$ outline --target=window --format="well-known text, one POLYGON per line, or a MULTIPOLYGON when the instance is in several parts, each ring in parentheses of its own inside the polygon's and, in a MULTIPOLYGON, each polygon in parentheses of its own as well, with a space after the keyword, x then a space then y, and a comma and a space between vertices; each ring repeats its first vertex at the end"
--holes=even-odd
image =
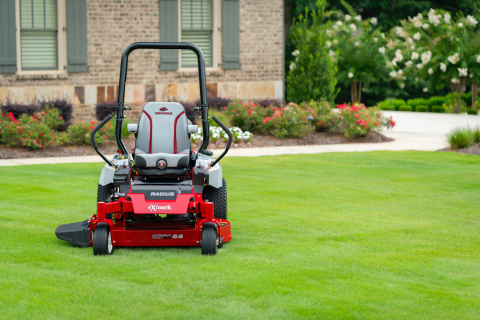
POLYGON ((57 4, 57 0, 20 0, 20 39, 21 69, 26 71, 29 70, 58 70, 58 43, 57 4))
MULTIPOLYGON (((206 67, 213 67, 213 5, 212 0, 181 0, 181 41, 195 43, 203 51, 206 67)), ((182 50, 181 57, 181 61, 182 67, 197 67, 197 57, 191 50, 182 50)))

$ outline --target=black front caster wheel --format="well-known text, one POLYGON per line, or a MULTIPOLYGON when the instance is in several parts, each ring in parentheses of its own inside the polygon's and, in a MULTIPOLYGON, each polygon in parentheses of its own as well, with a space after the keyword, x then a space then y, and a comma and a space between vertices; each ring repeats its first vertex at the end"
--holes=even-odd
POLYGON ((202 236, 202 254, 205 255, 214 255, 216 254, 218 250, 217 239, 217 229, 214 223, 207 223, 203 225, 202 236))
POLYGON ((93 251, 94 255, 108 255, 113 253, 114 249, 111 238, 111 233, 108 224, 104 223, 100 223, 96 228, 93 234, 93 251))

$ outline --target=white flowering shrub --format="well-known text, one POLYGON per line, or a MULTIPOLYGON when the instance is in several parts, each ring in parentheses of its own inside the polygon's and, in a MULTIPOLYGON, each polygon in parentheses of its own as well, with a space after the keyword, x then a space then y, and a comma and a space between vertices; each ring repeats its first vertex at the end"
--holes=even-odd
MULTIPOLYGON (((336 61, 338 70, 336 77, 338 82, 342 82, 345 86, 351 88, 351 103, 359 103, 361 100, 361 93, 367 89, 370 83, 378 82, 381 78, 388 79, 388 70, 386 65, 385 48, 386 44, 385 37, 377 23, 376 17, 365 20, 362 20, 361 16, 349 5, 344 1, 340 1, 349 13, 335 12, 331 19, 338 19, 326 32, 328 37, 327 46, 329 49, 329 55, 336 61)), ((398 57, 400 58, 402 53, 398 51, 398 57)))
MULTIPOLYGON (((233 139, 235 142, 242 141, 251 142, 253 134, 248 131, 244 131, 238 127, 229 128, 233 135, 233 139)), ((210 140, 214 142, 223 141, 228 141, 228 134, 220 127, 214 126, 210 126, 210 140)), ((193 133, 190 138, 192 143, 195 143, 203 140, 203 133, 202 128, 199 128, 198 133, 193 133)))
POLYGON ((476 17, 470 16, 464 17, 460 15, 458 19, 453 19, 447 11, 431 9, 425 17, 420 13, 416 16, 403 22, 401 27, 397 28, 389 34, 391 46, 388 46, 386 54, 391 57, 396 56, 387 64, 393 69, 389 74, 401 88, 407 77, 425 80, 427 85, 422 91, 431 92, 436 89, 449 88, 452 93, 456 92, 457 100, 451 104, 456 106, 453 110, 458 113, 461 107, 460 94, 465 85, 471 83, 474 88, 475 83, 480 75, 480 27, 476 17), (399 50, 403 57, 410 57, 405 60, 396 58, 399 50))

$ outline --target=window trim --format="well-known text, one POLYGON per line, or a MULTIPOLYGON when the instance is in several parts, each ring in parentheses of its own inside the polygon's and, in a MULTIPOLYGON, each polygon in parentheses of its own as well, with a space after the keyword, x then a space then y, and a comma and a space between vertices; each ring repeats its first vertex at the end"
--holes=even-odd
MULTIPOLYGON (((212 29, 212 46, 211 50, 212 60, 212 65, 205 68, 207 72, 221 71, 221 8, 222 0, 212 0, 212 16, 213 14, 212 20, 213 24, 212 29)), ((192 66, 184 67, 182 65, 181 50, 178 50, 178 72, 193 72, 198 71, 197 67, 190 67, 192 66)), ((181 6, 181 0, 178 0, 178 38, 181 43, 182 28, 181 21, 182 17, 181 6)))
POLYGON ((21 31, 20 4, 20 0, 15 0, 16 39, 17 65, 17 70, 16 75, 69 75, 66 69, 67 61, 66 25, 66 0, 56 0, 57 8, 56 6, 57 14, 57 35, 56 39, 57 45, 57 69, 35 69, 29 68, 26 70, 22 70, 21 59, 21 31))

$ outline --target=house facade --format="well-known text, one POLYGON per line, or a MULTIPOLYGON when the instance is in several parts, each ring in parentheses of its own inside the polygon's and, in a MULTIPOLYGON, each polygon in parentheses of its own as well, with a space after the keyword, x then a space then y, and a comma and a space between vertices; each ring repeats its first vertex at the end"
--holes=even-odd
MULTIPOLYGON (((74 105, 74 120, 86 121, 94 119, 95 104, 116 99, 121 55, 126 46, 133 42, 170 41, 193 42, 201 48, 205 55, 208 94, 215 97, 225 97, 249 100, 269 98, 283 99, 284 58, 283 29, 283 0, 0 0, 0 101, 8 96, 17 103, 35 98, 44 99, 66 96, 74 105)), ((136 50, 130 56, 125 99, 126 105, 132 105, 137 112, 147 101, 195 100, 199 98, 198 75, 194 53, 183 50, 136 50)))

